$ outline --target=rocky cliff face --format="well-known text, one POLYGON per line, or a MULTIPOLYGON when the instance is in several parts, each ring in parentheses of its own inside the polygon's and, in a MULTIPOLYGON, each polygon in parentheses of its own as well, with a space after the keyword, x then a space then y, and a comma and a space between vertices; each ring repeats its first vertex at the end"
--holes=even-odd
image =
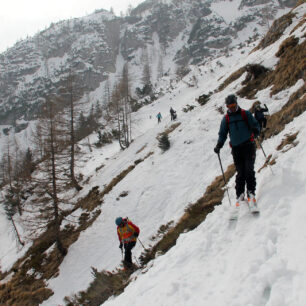
POLYGON ((55 93, 67 78, 72 70, 78 87, 86 88, 86 91, 90 91, 97 87, 107 76, 107 72, 115 72, 115 63, 119 48, 120 20, 107 12, 102 11, 94 14, 89 18, 75 19, 51 25, 50 28, 25 41, 19 42, 0 57, 1 72, 0 79, 0 107, 1 111, 0 124, 12 124, 14 120, 23 117, 26 121, 35 118, 37 106, 43 101, 46 96, 55 93))
POLYGON ((158 49, 158 56, 167 56, 171 63, 167 66, 184 66, 201 63, 210 57, 222 54, 239 41, 239 33, 247 29, 251 33, 256 34, 264 25, 264 20, 272 20, 278 11, 293 6, 297 1, 242 0, 223 1, 217 0, 147 0, 134 9, 128 17, 119 18, 106 11, 102 10, 83 18, 69 20, 53 24, 46 30, 39 33, 32 38, 19 42, 12 48, 0 55, 0 124, 15 124, 17 119, 31 120, 38 115, 38 107, 48 95, 58 93, 59 89, 64 86, 69 74, 73 73, 78 88, 82 88, 81 95, 96 90, 109 75, 120 70, 117 59, 119 55, 133 67, 134 71, 141 72, 143 67, 138 55, 145 50, 149 53, 148 61, 152 69, 156 62, 154 50, 158 49), (232 14, 222 14, 222 6, 232 4, 232 14))

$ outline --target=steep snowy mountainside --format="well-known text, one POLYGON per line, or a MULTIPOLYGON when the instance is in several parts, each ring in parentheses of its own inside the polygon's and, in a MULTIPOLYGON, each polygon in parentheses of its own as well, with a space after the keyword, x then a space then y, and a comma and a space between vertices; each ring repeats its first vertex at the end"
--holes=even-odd
MULTIPOLYGON (((158 235, 160 227, 170 222, 174 225, 178 224, 190 205, 200 199, 207 188, 220 173, 220 166, 213 149, 216 143, 225 97, 242 89, 247 75, 245 71, 220 91, 220 85, 231 75, 249 64, 262 64, 274 71, 280 61, 276 54, 285 40, 291 35, 298 39, 297 45, 287 45, 288 49, 305 45, 305 28, 302 23, 306 8, 304 4, 294 11, 291 23, 285 28, 281 37, 268 46, 251 52, 254 46, 237 47, 229 51, 229 56, 222 56, 200 66, 191 66, 192 71, 180 81, 173 82, 172 90, 164 89, 165 95, 132 114, 134 140, 124 152, 114 143, 91 152, 83 139, 83 160, 79 166, 86 182, 75 201, 95 190, 97 195, 108 189, 93 211, 80 208, 62 226, 63 231, 80 224, 85 213, 91 216, 100 210, 100 214, 92 225, 81 232, 76 241, 69 245, 68 254, 60 258, 53 245, 42 253, 29 254, 22 257, 31 244, 28 240, 26 247, 19 251, 15 246, 13 235, 1 235, 1 273, 10 272, 1 282, 0 295, 4 300, 32 298, 36 303, 51 306, 64 304, 63 299, 89 287, 94 278, 92 267, 99 271, 117 268, 121 260, 114 221, 119 215, 130 217, 141 229, 140 239, 147 248, 164 237, 158 235), (171 145, 169 150, 162 153, 158 147, 157 136, 172 127, 169 112, 170 105, 178 111, 177 127, 169 134, 171 145), (195 100, 202 94, 210 94, 210 101, 201 107, 195 100), (55 271, 51 276, 46 269, 51 253, 56 260, 50 264, 55 271), (194 75, 199 82, 192 87, 188 84, 194 75), (155 116, 160 111, 164 117, 159 125, 155 116), (109 188, 109 184, 121 174, 122 178, 109 188), (181 111, 189 105, 195 108, 187 112, 181 111), (28 266, 34 261, 35 268, 28 266), (157 235, 157 241, 151 238, 157 235)), ((257 100, 268 105, 271 116, 268 123, 277 120, 278 126, 271 126, 266 135, 273 136, 261 144, 275 162, 257 173, 257 197, 262 210, 259 219, 252 219, 246 207, 242 208, 241 217, 235 228, 229 228, 228 219, 229 207, 227 198, 193 231, 183 232, 172 248, 165 254, 158 253, 145 269, 136 271, 130 284, 119 297, 112 297, 104 304, 113 305, 131 303, 137 305, 200 305, 207 301, 206 305, 303 306, 306 270, 303 255, 306 251, 306 241, 303 229, 305 216, 304 194, 305 176, 302 169, 305 162, 305 83, 301 76, 293 86, 287 86, 273 96, 271 86, 256 91, 254 99, 239 97, 240 106, 247 109, 257 100), (277 149, 285 138, 298 132, 296 141, 277 149), (277 113, 288 106, 296 105, 296 109, 283 114, 277 113), (285 129, 279 134, 278 125, 285 129)), ((227 145, 222 149, 221 156, 224 169, 233 163, 230 149, 227 145)), ((264 154, 257 150, 256 170, 262 167, 265 161, 264 154)), ((135 262, 144 250, 139 242, 133 252, 135 262)), ((26 214, 16 221, 25 237, 27 233, 23 223, 26 214)), ((230 197, 234 200, 234 178, 228 182, 230 197)), ((11 227, 1 208, 1 224, 5 224, 6 229, 11 227)), ((31 208, 31 196, 25 204, 31 208)), ((89 141, 93 140, 96 135, 91 135, 89 141)))
MULTIPOLYGON (((240 219, 236 227, 230 228, 228 222, 229 206, 226 196, 221 204, 196 230, 181 235, 176 244, 166 255, 158 256, 149 266, 146 273, 140 271, 135 273, 132 282, 120 296, 111 298, 104 305, 120 305, 124 303, 155 305, 249 305, 260 306, 265 305, 302 306, 305 296, 303 286, 306 281, 306 270, 302 255, 306 247, 306 239, 302 223, 306 213, 303 205, 305 198, 302 186, 306 183, 303 171, 305 144, 305 102, 304 112, 287 125, 284 130, 276 136, 263 142, 264 149, 275 158, 276 165, 263 168, 257 175, 258 185, 257 192, 261 213, 260 217, 256 219, 249 215, 247 207, 242 207, 240 219), (299 131, 296 145, 289 145, 282 150, 277 149, 284 138, 299 131)), ((200 197, 208 183, 220 172, 217 159, 213 152, 219 125, 222 115, 216 111, 216 107, 222 107, 225 96, 240 89, 245 73, 221 92, 215 93, 204 107, 180 116, 181 126, 171 134, 173 148, 159 156, 154 155, 124 183, 118 191, 131 189, 132 182, 134 187, 130 197, 107 210, 107 216, 111 219, 120 214, 131 216, 143 230, 140 238, 146 245, 151 244, 149 232, 162 222, 179 221, 185 203, 192 203, 200 197), (142 187, 138 189, 139 179, 142 187)), ((265 49, 246 55, 237 52, 230 58, 221 58, 225 66, 217 73, 202 78, 200 89, 190 90, 180 85, 174 93, 178 97, 173 103, 162 99, 162 104, 158 102, 152 106, 143 108, 139 113, 156 113, 158 109, 166 112, 170 105, 175 107, 193 101, 195 93, 206 92, 220 84, 217 80, 223 75, 229 75, 228 66, 233 71, 248 63, 259 61, 264 57, 266 62, 275 63, 270 66, 275 68, 277 60, 275 54, 282 42, 290 35, 294 35, 300 39, 300 44, 305 44, 305 28, 301 27, 292 32, 305 13, 305 5, 300 7, 291 26, 286 29, 281 39, 265 49)), ((275 114, 287 104, 292 95, 306 87, 304 80, 300 79, 295 85, 270 97, 271 87, 257 92, 256 98, 268 105, 271 115, 275 114)), ((66 294, 60 289, 68 274, 72 272, 67 261, 60 277, 50 282, 50 286, 62 294, 66 294)), ((225 169, 232 161, 229 147, 223 149, 221 156, 225 169)), ((256 169, 260 169, 266 160, 260 148, 257 152, 256 169)), ((91 235, 82 236, 74 250, 80 250, 91 235)), ((239 99, 239 105, 248 109, 253 101, 246 99, 239 99)), ((231 198, 234 199, 234 178, 228 183, 231 198)), ((149 133, 146 133, 136 140, 146 144, 149 133)), ((139 255, 143 250, 139 244, 134 253, 139 255)), ((108 198, 110 206, 115 200, 115 195, 108 198)), ((78 256, 74 254, 69 261, 72 262, 78 256)), ((102 224, 91 231, 96 233, 102 224)), ((300 99, 305 101, 305 90, 300 99)), ((60 301, 54 297, 48 302, 60 301)), ((108 225, 111 230, 112 225, 110 220, 108 225)), ((96 264, 102 266, 98 258, 96 264)), ((80 259, 77 264, 83 265, 80 259)))
POLYGON ((69 72, 73 70, 78 86, 85 86, 87 91, 97 87, 100 82, 106 79, 105 71, 115 71, 114 63, 118 52, 119 20, 106 11, 101 11, 87 17, 69 20, 53 24, 47 29, 28 39, 20 42, 1 55, 0 61, 1 109, 0 122, 12 124, 14 120, 22 118, 28 121, 37 116, 37 107, 47 95, 56 93, 61 83, 66 79, 69 72))
MULTIPOLYGON (((106 78, 116 78, 120 75, 123 64, 119 60, 122 56, 124 61, 131 64, 130 70, 132 74, 141 76, 143 72, 143 60, 141 56, 147 52, 149 66, 154 72, 163 59, 164 66, 159 73, 153 72, 151 83, 153 84, 165 73, 173 75, 178 67, 207 61, 211 58, 225 53, 235 45, 251 39, 255 35, 260 35, 266 27, 264 23, 274 19, 278 14, 286 12, 289 8, 275 0, 259 4, 255 1, 243 1, 239 6, 240 0, 231 1, 231 11, 227 6, 227 1, 191 1, 146 1, 133 10, 130 16, 118 18, 103 10, 82 18, 63 21, 52 25, 47 29, 28 39, 18 43, 0 55, 0 124, 18 126, 17 120, 22 119, 26 121, 33 120, 38 114, 38 106, 42 104, 46 96, 56 93, 61 86, 65 86, 68 73, 72 71, 76 78, 77 87, 83 88, 82 94, 94 92, 98 88, 103 88, 106 78), (230 11, 230 15, 225 12, 230 11)), ((141 77, 130 83, 133 89, 142 86, 141 77)), ((100 91, 99 100, 103 99, 100 91)))

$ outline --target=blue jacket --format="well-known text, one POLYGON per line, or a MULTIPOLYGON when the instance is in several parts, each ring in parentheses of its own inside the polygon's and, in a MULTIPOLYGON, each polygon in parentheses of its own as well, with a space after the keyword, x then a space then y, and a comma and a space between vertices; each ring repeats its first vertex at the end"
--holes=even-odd
POLYGON ((247 123, 242 116, 240 107, 239 106, 236 112, 232 113, 228 111, 227 113, 229 117, 229 124, 227 121, 225 115, 223 118, 220 125, 218 143, 219 147, 222 148, 227 138, 228 133, 230 134, 230 138, 231 146, 235 147, 240 145, 246 142, 251 139, 252 132, 256 138, 260 133, 260 129, 259 125, 257 121, 249 111, 245 111, 248 121, 247 123))

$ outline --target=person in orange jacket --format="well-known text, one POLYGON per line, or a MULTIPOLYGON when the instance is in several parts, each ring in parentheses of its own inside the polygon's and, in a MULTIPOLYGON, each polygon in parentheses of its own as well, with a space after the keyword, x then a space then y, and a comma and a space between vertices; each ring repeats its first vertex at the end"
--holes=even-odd
POLYGON ((129 220, 126 218, 119 217, 117 218, 116 218, 115 222, 117 226, 117 232, 120 243, 119 247, 122 251, 122 247, 124 247, 125 252, 124 261, 124 266, 130 268, 133 266, 132 259, 132 251, 131 253, 132 248, 136 245, 137 238, 140 232, 139 228, 129 220))

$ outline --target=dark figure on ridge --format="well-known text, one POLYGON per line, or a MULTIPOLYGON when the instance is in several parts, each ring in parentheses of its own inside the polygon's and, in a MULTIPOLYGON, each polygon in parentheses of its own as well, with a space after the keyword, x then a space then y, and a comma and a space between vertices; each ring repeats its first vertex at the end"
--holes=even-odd
POLYGON ((264 114, 264 113, 269 111, 265 103, 264 106, 265 106, 263 109, 259 103, 258 105, 256 105, 254 113, 255 118, 258 122, 260 126, 260 130, 263 131, 266 129, 267 120, 264 114))
POLYGON ((171 121, 175 120, 177 117, 176 111, 171 107, 170 108, 171 121))

